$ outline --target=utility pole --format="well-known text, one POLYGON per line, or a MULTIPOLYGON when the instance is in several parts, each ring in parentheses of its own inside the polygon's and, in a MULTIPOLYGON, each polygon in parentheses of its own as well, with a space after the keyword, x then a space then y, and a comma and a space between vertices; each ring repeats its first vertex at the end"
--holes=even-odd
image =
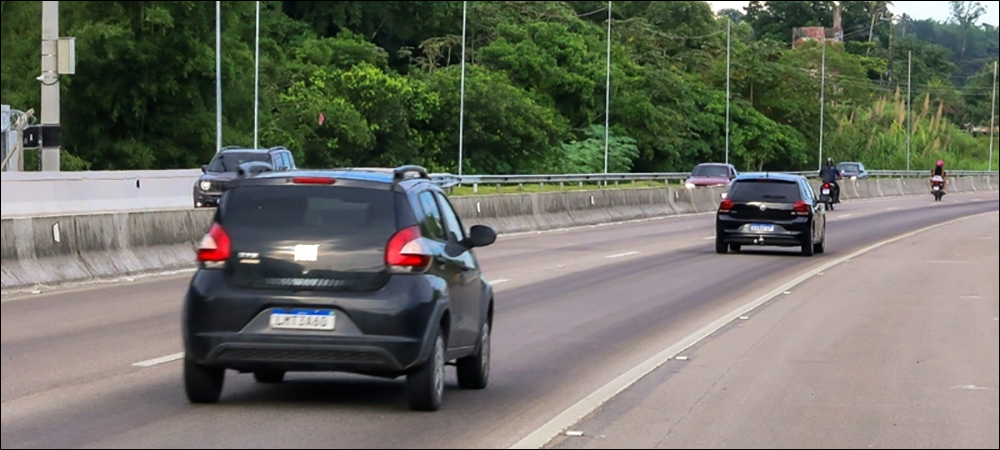
POLYGON ((58 59, 59 35, 59 1, 42 1, 42 10, 41 65, 42 73, 39 79, 41 83, 41 148, 40 152, 41 170, 45 172, 59 172, 61 168, 61 153, 62 136, 60 124, 60 93, 58 59))
POLYGON ((727 88, 726 111, 726 139, 725 148, 726 152, 725 157, 725 162, 728 166, 730 162, 730 144, 731 104, 731 58, 732 36, 731 32, 732 20, 730 17, 727 27, 727 79, 726 84, 727 88))
POLYGON ((826 35, 824 30, 822 42, 822 51, 821 100, 820 123, 819 146, 819 170, 822 170, 823 166, 824 146, 825 108, 825 97, 826 75, 826 35))
POLYGON ((996 116, 996 100, 997 92, 998 70, 998 62, 995 62, 994 68, 993 87, 992 102, 991 104, 992 108, 990 132, 990 144, 989 159, 987 169, 987 171, 992 170, 992 166, 995 140, 996 116))
POLYGON ((463 1, 462 48, 461 77, 460 86, 460 124, 459 147, 458 176, 463 176, 464 162, 464 133, 465 111, 465 83, 466 75, 467 21, 468 1, 463 1))
POLYGON ((610 137, 610 119, 611 77, 611 55, 612 33, 612 1, 608 1, 608 20, 607 43, 607 53, 606 106, 605 149, 605 168, 604 172, 607 176, 609 172, 609 159, 610 137))
POLYGON ((907 106, 907 116, 908 126, 906 143, 907 147, 907 172, 911 171, 912 120, 912 50, 908 54, 908 83, 907 106))

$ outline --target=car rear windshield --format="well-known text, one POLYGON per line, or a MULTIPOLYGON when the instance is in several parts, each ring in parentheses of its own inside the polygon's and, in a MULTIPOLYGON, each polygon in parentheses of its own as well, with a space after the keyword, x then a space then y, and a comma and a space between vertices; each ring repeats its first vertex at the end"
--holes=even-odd
POLYGON ((236 173, 240 165, 255 162, 266 163, 271 164, 271 156, 265 153, 251 152, 225 152, 216 156, 211 163, 208 171, 214 173, 236 173))
POLYGON ((793 203, 799 201, 802 195, 798 183, 786 181, 774 180, 748 180, 735 183, 730 193, 727 198, 737 203, 767 202, 776 203, 793 203))
POLYGON ((860 172, 860 166, 855 164, 843 164, 838 167, 841 172, 845 172, 856 173, 860 172))
POLYGON ((728 178, 730 174, 729 168, 722 166, 699 166, 694 169, 692 176, 704 177, 721 178, 728 178))
POLYGON ((232 271, 238 284, 250 287, 279 288, 288 285, 312 287, 318 289, 364 291, 378 290, 389 280, 384 258, 387 243, 398 229, 396 211, 397 194, 389 190, 349 187, 317 186, 261 186, 236 188, 228 192, 220 216, 221 225, 231 235, 233 254, 247 253, 259 256, 260 261, 252 264, 236 264, 232 271), (303 259, 294 252, 303 247, 312 249, 312 255, 303 259))

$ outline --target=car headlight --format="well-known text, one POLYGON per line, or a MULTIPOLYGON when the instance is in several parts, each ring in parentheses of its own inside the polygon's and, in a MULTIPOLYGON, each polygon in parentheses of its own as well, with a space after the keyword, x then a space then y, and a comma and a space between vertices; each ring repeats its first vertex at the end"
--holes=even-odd
POLYGON ((200 183, 200 187, 202 191, 209 191, 212 187, 212 186, 211 182, 207 181, 203 181, 201 182, 200 183))
POLYGON ((696 185, 692 183, 689 182, 685 184, 685 187, 688 189, 692 189, 696 188, 696 185))

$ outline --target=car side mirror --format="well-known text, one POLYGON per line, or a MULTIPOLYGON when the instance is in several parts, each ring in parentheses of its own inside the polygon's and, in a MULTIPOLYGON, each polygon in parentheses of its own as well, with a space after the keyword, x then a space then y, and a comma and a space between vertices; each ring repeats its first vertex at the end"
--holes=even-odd
POLYGON ((203 165, 201 168, 201 170, 203 174, 207 174, 208 172, 208 165, 203 165))
POLYGON ((490 227, 479 225, 472 227, 470 231, 469 236, 462 244, 469 249, 488 247, 494 244, 497 239, 497 232, 490 227))

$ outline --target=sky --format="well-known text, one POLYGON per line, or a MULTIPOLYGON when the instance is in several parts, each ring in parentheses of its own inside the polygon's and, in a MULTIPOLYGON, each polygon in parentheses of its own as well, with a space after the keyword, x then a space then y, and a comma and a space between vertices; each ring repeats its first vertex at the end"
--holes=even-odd
MULTIPOLYGON (((947 21, 950 17, 950 7, 948 1, 894 1, 894 9, 897 14, 906 14, 912 17, 916 20, 920 20, 932 18, 941 21, 947 21)), ((1000 2, 996 1, 984 1, 982 2, 987 8, 987 13, 983 20, 985 22, 997 26, 1000 15, 1000 2)), ((746 1, 709 1, 717 11, 721 9, 737 9, 741 11, 750 2, 746 1)))

